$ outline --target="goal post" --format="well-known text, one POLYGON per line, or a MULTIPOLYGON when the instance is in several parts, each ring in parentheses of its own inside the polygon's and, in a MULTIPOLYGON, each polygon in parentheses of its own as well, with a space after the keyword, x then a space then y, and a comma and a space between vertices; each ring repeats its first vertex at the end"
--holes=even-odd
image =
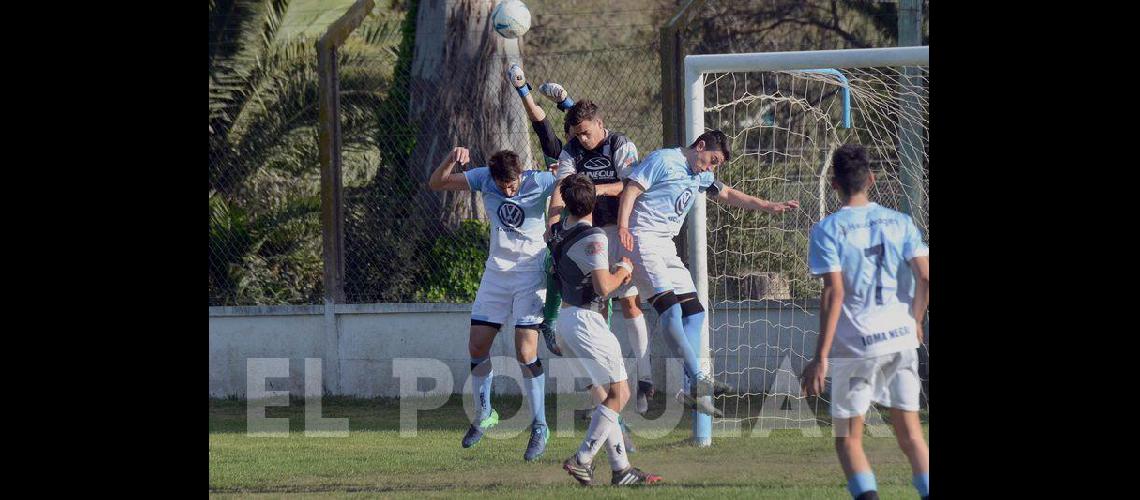
MULTIPOLYGON (((880 204, 912 214, 924 233, 926 229, 927 108, 926 89, 929 50, 928 46, 886 48, 730 54, 692 55, 684 57, 684 147, 708 129, 721 128, 730 139, 734 160, 718 168, 717 179, 744 181, 743 192, 776 201, 794 198, 801 200, 799 213, 779 216, 749 215, 734 209, 717 208, 716 238, 714 251, 719 258, 713 279, 722 289, 710 303, 709 214, 705 196, 698 196, 686 220, 687 261, 701 302, 709 311, 699 341, 699 353, 703 371, 736 386, 742 392, 731 406, 723 395, 714 404, 726 414, 717 427, 728 429, 747 421, 759 426, 768 418, 816 423, 815 416, 769 416, 753 410, 752 404, 777 396, 803 401, 798 392, 774 387, 781 373, 797 378, 818 333, 818 316, 811 315, 806 304, 818 299, 818 288, 806 275, 806 242, 812 225, 838 206, 825 181, 830 154, 843 140, 865 142, 879 168, 871 197, 880 204), (788 283, 786 294, 757 295, 756 281, 788 283), (709 330, 722 331, 725 360, 714 363, 709 330), (721 304, 748 318, 733 326, 717 316, 714 309, 721 304), (769 308, 774 301, 780 307, 803 310, 772 320, 769 308), (773 352, 797 356, 772 368, 773 352), (730 115, 706 127, 706 112, 730 115), (705 81, 709 74, 725 74, 712 83, 705 81), (740 358, 746 349, 748 359, 730 359, 730 352, 740 358), (724 179, 729 171, 741 179, 724 179), (714 96, 711 104, 706 103, 706 93, 714 96), (733 231, 751 235, 744 240, 733 231), (780 192, 755 192, 766 188, 780 192), (811 316, 812 326, 802 316, 811 316)), ((692 438, 696 446, 711 446, 713 418, 693 412, 692 438)))

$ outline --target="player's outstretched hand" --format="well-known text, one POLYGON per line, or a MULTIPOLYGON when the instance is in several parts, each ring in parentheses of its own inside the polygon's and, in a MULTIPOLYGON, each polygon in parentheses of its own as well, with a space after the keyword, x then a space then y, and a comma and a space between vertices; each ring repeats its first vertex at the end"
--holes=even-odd
POLYGON ((623 227, 619 227, 619 237, 622 244, 624 248, 628 251, 633 251, 633 237, 627 228, 623 227))
POLYGON ((773 203, 771 207, 771 213, 776 214, 782 213, 789 210, 798 209, 800 205, 797 200, 789 200, 789 201, 773 203))
POLYGON ((449 155, 448 160, 450 162, 457 162, 461 165, 464 165, 470 162, 470 154, 468 149, 463 147, 455 147, 449 155))
POLYGON ((805 396, 809 396, 818 395, 822 393, 825 386, 825 380, 828 369, 828 360, 816 358, 809 362, 805 367, 801 377, 801 388, 805 396))

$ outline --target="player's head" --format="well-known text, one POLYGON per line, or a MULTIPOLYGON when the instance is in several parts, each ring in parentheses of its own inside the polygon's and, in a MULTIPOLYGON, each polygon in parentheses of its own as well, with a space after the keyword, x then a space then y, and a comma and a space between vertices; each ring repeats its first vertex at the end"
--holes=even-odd
POLYGON ((576 173, 562 180, 559 189, 567 210, 575 217, 583 217, 592 213, 596 202, 595 188, 593 183, 585 173, 576 173))
POLYGON ((492 155, 489 161, 489 170, 492 178, 501 191, 509 197, 517 194, 520 184, 520 180, 523 168, 519 156, 515 153, 509 150, 501 150, 492 155))
POLYGON ((832 177, 831 182, 833 187, 841 192, 846 198, 866 191, 874 181, 874 176, 870 169, 870 163, 866 149, 862 146, 857 144, 845 144, 837 149, 833 154, 831 163, 832 171, 832 177))
POLYGON ((602 119, 602 112, 594 102, 588 99, 583 99, 575 103, 567 113, 565 123, 568 128, 567 133, 573 137, 577 138, 583 147, 589 150, 596 148, 605 137, 604 125, 602 119))
POLYGON ((699 173, 712 170, 716 167, 728 162, 731 158, 731 153, 729 141, 725 134, 719 130, 711 130, 700 135, 689 147, 697 153, 697 161, 693 167, 694 173, 699 173))

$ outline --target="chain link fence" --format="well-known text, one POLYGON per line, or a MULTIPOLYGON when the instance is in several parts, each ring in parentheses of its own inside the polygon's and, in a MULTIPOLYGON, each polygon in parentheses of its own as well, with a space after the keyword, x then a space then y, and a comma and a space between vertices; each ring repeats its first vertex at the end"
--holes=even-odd
MULTIPOLYGON (((280 44, 264 44, 255 36, 211 39, 209 192, 210 226, 209 253, 209 305, 302 304, 319 302, 323 293, 320 227, 319 171, 317 156, 316 52, 311 42, 296 41, 280 44)), ((240 26, 223 26, 216 31, 239 30, 240 26)))
MULTIPOLYGON (((548 168, 521 102, 512 89, 497 93, 496 109, 479 112, 505 115, 491 137, 483 132, 484 144, 452 143, 454 121, 433 119, 460 114, 451 100, 430 98, 455 91, 438 87, 455 84, 447 80, 437 83, 413 77, 397 52, 368 59, 365 64, 394 68, 387 96, 378 97, 368 90, 372 82, 359 81, 368 88, 356 87, 343 76, 354 68, 342 68, 341 103, 344 120, 370 103, 379 99, 376 115, 381 125, 375 136, 351 151, 346 145, 344 159, 346 208, 345 293, 348 302, 472 302, 481 276, 489 242, 488 224, 478 193, 431 193, 425 185, 429 174, 455 145, 471 148, 472 162, 466 169, 482 166, 498 148, 515 150, 532 169, 548 168)), ((628 135, 644 152, 660 147, 660 107, 653 95, 659 84, 659 70, 656 46, 649 45, 602 51, 559 53, 528 53, 523 56, 524 67, 533 88, 547 80, 564 84, 575 99, 590 98, 601 104, 607 129, 628 135)), ((562 135, 564 114, 535 92, 536 101, 546 110, 553 127, 562 135)), ((507 86, 502 71, 490 76, 507 86)), ((508 59, 501 69, 516 61, 508 59)))
MULTIPOLYGON (((588 23, 570 11, 537 4, 535 26, 518 52, 500 51, 483 70, 482 82, 461 89, 473 79, 444 72, 443 78, 429 79, 415 53, 417 29, 422 37, 435 35, 416 25, 415 2, 408 2, 397 15, 375 15, 390 6, 382 5, 337 49, 344 220, 344 288, 346 302, 470 302, 477 290, 489 244, 489 227, 478 193, 433 193, 425 186, 429 174, 455 145, 471 148, 473 162, 463 168, 481 167, 498 148, 518 152, 530 169, 548 168, 521 102, 503 75, 511 63, 522 63, 534 89, 547 80, 563 84, 575 99, 589 98, 600 104, 607 129, 627 135, 643 154, 661 147, 660 66, 655 27, 669 8, 643 12, 600 4, 583 6, 590 16, 648 16, 623 32, 588 23), (592 33, 602 38, 579 44, 574 37, 592 33)), ((324 301, 321 229, 317 56, 314 36, 299 36, 285 43, 262 43, 266 28, 232 25, 211 31, 211 62, 217 49, 250 54, 229 61, 231 71, 211 71, 210 220, 210 305, 316 304, 324 301)), ((562 136, 564 114, 535 91, 536 102, 545 109, 555 130, 562 136)))
MULTIPOLYGON (((430 192, 425 180, 453 146, 470 147, 475 168, 500 148, 517 151, 532 168, 547 168, 521 102, 502 75, 509 63, 522 61, 533 88, 547 81, 562 83, 576 101, 587 97, 601 105, 606 128, 629 136, 643 156, 656 149, 677 144, 662 144, 662 89, 658 31, 678 9, 675 1, 641 0, 632 5, 586 0, 569 6, 554 0, 529 0, 535 22, 518 53, 490 52, 475 65, 428 78, 416 52, 417 34, 428 40, 452 40, 458 34, 416 25, 418 2, 382 2, 338 49, 344 221, 344 293, 347 302, 467 302, 474 298, 488 247, 488 227, 478 194, 430 192), (472 86, 474 70, 482 71, 481 84, 472 86)), ((274 41, 278 12, 252 12, 234 21, 215 13, 211 2, 210 157, 210 305, 320 304, 324 297, 318 146, 318 82, 315 37, 305 35, 274 41), (266 19, 260 25, 245 18, 266 19)), ((790 1, 735 2, 709 0, 683 32, 686 54, 892 45, 876 28, 894 22, 884 14, 852 10, 889 7, 841 5, 835 19, 814 18, 828 12, 790 1)), ((563 130, 563 114, 536 92, 535 98, 560 134, 563 130)), ((240 9, 286 9, 288 2, 232 2, 240 9)), ((467 28, 486 31, 483 24, 467 28)))

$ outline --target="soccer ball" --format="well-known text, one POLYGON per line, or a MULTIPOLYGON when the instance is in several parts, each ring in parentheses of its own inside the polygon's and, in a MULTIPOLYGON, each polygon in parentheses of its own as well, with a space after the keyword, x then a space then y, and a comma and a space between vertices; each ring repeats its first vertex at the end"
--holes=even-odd
POLYGON ((491 15, 491 20, 495 31, 500 35, 506 38, 511 39, 524 35, 529 29, 531 25, 531 15, 525 4, 519 0, 504 0, 496 6, 491 15))

